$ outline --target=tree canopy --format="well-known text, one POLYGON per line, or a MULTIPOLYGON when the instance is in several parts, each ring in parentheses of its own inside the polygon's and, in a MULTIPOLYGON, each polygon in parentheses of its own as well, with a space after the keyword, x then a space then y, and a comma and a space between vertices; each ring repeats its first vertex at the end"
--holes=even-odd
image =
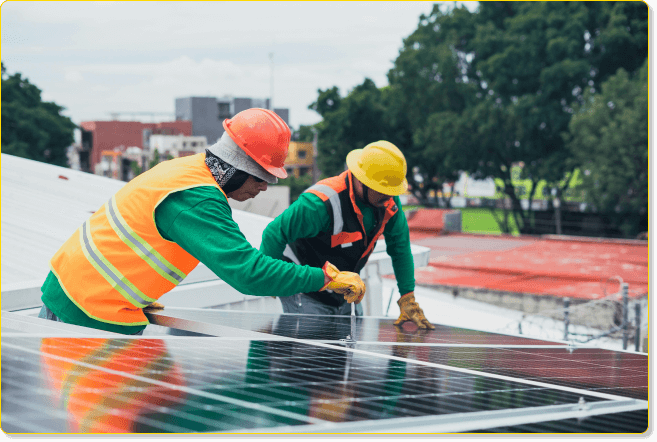
POLYGON ((601 86, 620 69, 631 75, 647 60, 648 30, 648 8, 642 2, 482 2, 474 13, 463 7, 444 8, 436 3, 428 16, 421 16, 416 30, 405 39, 388 77, 389 85, 380 89, 369 79, 342 97, 336 87, 319 92, 318 100, 310 106, 324 118, 319 124, 320 169, 330 174, 343 166, 335 158, 344 158, 347 152, 379 139, 391 141, 403 151, 409 164, 409 179, 413 192, 423 203, 427 203, 427 191, 442 189, 443 183, 455 180, 461 170, 476 178, 496 178, 512 204, 516 223, 523 233, 532 233, 531 204, 524 210, 520 199, 533 199, 539 182, 544 181, 559 195, 568 188, 576 166, 565 134, 572 130, 571 119, 601 93, 601 86), (511 173, 517 164, 522 165, 520 178, 531 183, 524 195, 515 186, 511 173))
POLYGON ((602 212, 617 214, 617 222, 621 230, 628 236, 634 236, 638 233, 637 226, 641 224, 638 219, 647 217, 648 209, 648 188, 649 184, 648 169, 648 64, 646 60, 640 70, 631 75, 622 68, 601 85, 601 92, 597 94, 587 92, 584 97, 584 102, 577 110, 570 123, 570 132, 566 137, 574 163, 584 170, 583 187, 587 196, 587 200, 602 212))
POLYGON ((52 102, 44 102, 41 98, 41 90, 30 82, 19 73, 8 75, 3 63, 2 68, 2 152, 30 159, 62 166, 67 166, 66 148, 74 142, 73 132, 77 126, 67 117, 60 114, 64 108, 52 102))

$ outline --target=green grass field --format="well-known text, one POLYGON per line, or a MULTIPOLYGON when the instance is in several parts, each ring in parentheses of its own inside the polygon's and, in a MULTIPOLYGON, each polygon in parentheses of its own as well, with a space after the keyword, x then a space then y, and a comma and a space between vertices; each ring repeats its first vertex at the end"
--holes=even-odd
MULTIPOLYGON (((461 208, 456 210, 460 210, 462 215, 462 231, 469 233, 500 234, 502 233, 490 210, 485 208, 461 208)), ((510 223, 512 227, 512 235, 520 235, 514 221, 510 218, 510 223)), ((419 209, 423 206, 412 206, 403 206, 402 208, 404 212, 414 209, 419 209)), ((500 217, 503 216, 503 211, 500 209, 495 211, 500 217)))
MULTIPOLYGON (((462 216, 462 231, 470 233, 500 234, 501 231, 490 209, 482 208, 462 208, 460 209, 462 216)), ((511 217, 509 221, 512 228, 512 235, 520 235, 514 221, 511 217)), ((500 218, 503 216, 503 210, 499 209, 495 209, 496 213, 500 218)))

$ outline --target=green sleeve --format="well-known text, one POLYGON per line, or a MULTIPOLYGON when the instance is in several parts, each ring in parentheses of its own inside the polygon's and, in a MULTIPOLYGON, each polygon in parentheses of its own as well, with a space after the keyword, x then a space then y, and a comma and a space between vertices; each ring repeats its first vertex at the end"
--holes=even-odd
POLYGON ((249 243, 232 217, 232 211, 224 195, 214 187, 199 187, 170 194, 157 208, 155 212, 156 226, 165 239, 172 240, 205 265, 224 281, 242 293, 259 296, 289 296, 297 293, 317 291, 324 285, 324 275, 322 270, 308 266, 300 266, 271 258, 262 254, 249 243))
POLYGON ((415 286, 413 257, 411 251, 410 237, 408 225, 398 196, 394 196, 394 200, 399 210, 389 221, 386 226, 384 232, 387 253, 391 257, 394 271, 397 281, 398 288, 401 295, 414 291, 415 286))
POLYGON ((330 229, 330 219, 323 201, 315 195, 310 193, 303 193, 292 205, 272 221, 264 230, 260 250, 264 254, 273 258, 281 259, 286 245, 292 243, 298 239, 316 237, 319 233, 330 229))

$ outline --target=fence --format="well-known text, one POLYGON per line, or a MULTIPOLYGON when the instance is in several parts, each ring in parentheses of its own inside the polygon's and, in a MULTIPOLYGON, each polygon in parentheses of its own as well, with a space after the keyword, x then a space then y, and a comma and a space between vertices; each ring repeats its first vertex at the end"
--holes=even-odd
POLYGON ((519 321, 513 321, 499 331, 513 332, 543 339, 556 339, 576 343, 594 343, 600 345, 613 343, 621 345, 623 350, 627 350, 632 343, 635 351, 641 351, 641 342, 642 330, 647 331, 647 315, 641 313, 647 311, 647 301, 646 297, 631 301, 628 295, 629 285, 616 277, 620 282, 620 291, 596 300, 579 303, 574 303, 568 298, 564 298, 562 308, 548 310, 544 310, 536 314, 527 314, 519 321))

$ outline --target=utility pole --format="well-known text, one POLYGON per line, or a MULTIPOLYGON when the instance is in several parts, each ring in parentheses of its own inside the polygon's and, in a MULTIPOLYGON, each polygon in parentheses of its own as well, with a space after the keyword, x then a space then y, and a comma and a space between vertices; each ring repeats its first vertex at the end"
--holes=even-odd
POLYGON ((269 107, 273 112, 274 106, 274 53, 270 51, 269 55, 270 63, 270 103, 269 107))
POLYGON ((555 196, 553 200, 553 205, 555 212, 555 226, 557 235, 562 235, 561 220, 561 202, 560 193, 557 188, 553 188, 552 193, 555 196))
POLYGON ((317 145, 318 139, 318 130, 314 127, 310 127, 313 134, 313 160, 312 175, 313 185, 319 181, 319 171, 317 162, 318 156, 318 149, 317 145))

